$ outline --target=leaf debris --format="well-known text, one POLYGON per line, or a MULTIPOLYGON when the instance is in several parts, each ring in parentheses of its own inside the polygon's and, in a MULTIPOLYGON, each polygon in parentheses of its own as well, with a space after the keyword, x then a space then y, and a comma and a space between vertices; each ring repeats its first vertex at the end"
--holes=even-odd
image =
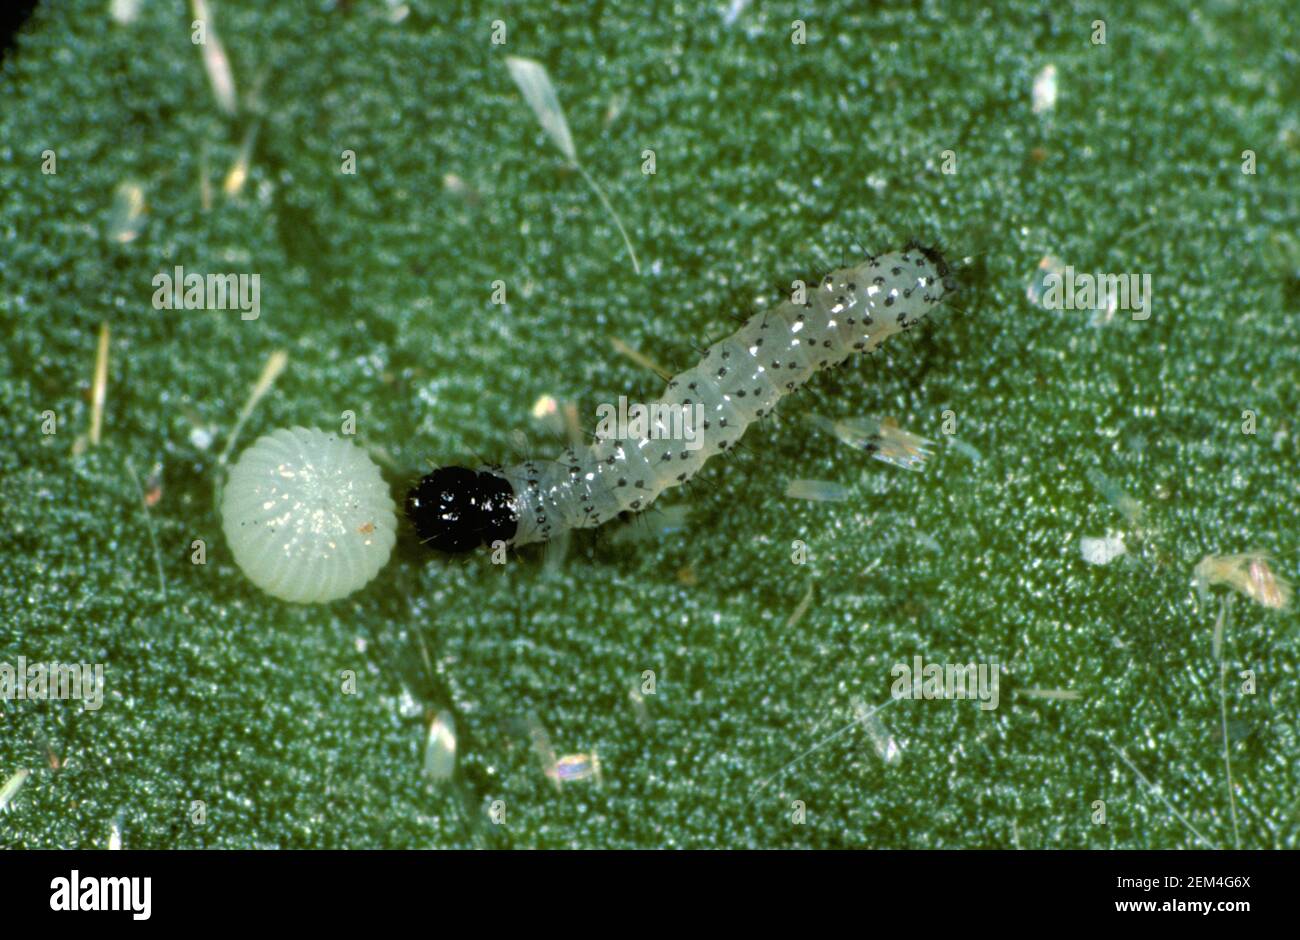
POLYGON ((625 244, 636 274, 640 275, 640 266, 630 239, 621 220, 602 189, 579 161, 567 121, 546 69, 541 63, 523 57, 507 56, 506 64, 514 81, 547 135, 569 162, 580 174, 600 200, 612 218, 625 244))

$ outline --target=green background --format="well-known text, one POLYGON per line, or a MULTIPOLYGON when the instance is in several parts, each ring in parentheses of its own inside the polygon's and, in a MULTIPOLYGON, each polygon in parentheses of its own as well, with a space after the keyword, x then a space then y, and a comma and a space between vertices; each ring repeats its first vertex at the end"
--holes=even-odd
MULTIPOLYGON (((1300 157, 1295 29, 1284 3, 1023 4, 753 5, 727 25, 724 5, 617 3, 463 5, 419 2, 396 24, 383 3, 215 3, 212 9, 246 108, 232 120, 217 111, 183 3, 147 0, 130 26, 91 1, 43 4, 0 72, 0 357, 4 442, 0 452, 0 657, 105 662, 108 693, 98 713, 60 702, 0 702, 0 783, 22 766, 34 772, 0 821, 2 846, 104 846, 116 818, 126 847, 1191 847, 1197 840, 1116 757, 1120 747, 1213 845, 1235 844, 1224 779, 1213 605, 1198 605, 1191 569, 1205 552, 1272 551, 1278 573, 1296 578, 1300 258, 1295 183, 1300 157), (365 591, 325 607, 292 607, 257 592, 228 557, 212 497, 217 455, 268 355, 285 348, 292 362, 244 430, 238 450, 280 425, 335 426, 348 408, 398 494, 429 461, 476 462, 560 447, 528 412, 543 393, 574 403, 589 426, 597 402, 656 395, 660 380, 610 349, 613 336, 676 369, 790 279, 916 238, 941 240, 964 273, 956 308, 868 362, 822 376, 666 505, 690 510, 677 531, 651 513, 618 538, 576 536, 568 552, 428 561, 408 539, 365 591), (748 799, 755 784, 852 719, 851 700, 886 701, 892 664, 919 654, 938 662, 1001 662, 1001 707, 986 713, 969 702, 898 702, 881 714, 905 752, 886 767, 861 729, 844 733, 748 799), (1035 308, 1025 290, 1047 254, 1087 271, 1152 273, 1154 314, 1144 322, 1035 308), (608 215, 542 132, 503 65, 509 53, 547 66, 583 161, 619 210, 644 266, 637 278, 608 215), (811 415, 890 417, 941 442, 921 475, 877 463, 811 427, 811 415), (179 264, 191 271, 260 273, 262 313, 153 310, 151 278, 179 264), (528 742, 535 722, 560 754, 599 752, 604 781, 551 786, 528 742), (429 715, 452 711, 460 748, 454 783, 438 786, 420 775, 429 715), (99 323, 112 327, 104 442, 82 456, 99 323), (144 187, 148 221, 129 245, 106 237, 115 188, 128 179, 144 187), (260 126, 247 187, 231 199, 219 187, 255 114, 246 92, 260 82, 260 126), (1100 568, 1080 560, 1079 537, 1129 529, 1130 556, 1100 568), (796 476, 851 486, 847 503, 798 503, 782 495, 796 476), (161 462, 162 498, 152 509, 164 588, 128 459, 143 479, 161 462), (1142 537, 1089 475, 1098 471, 1140 503, 1142 537), (1053 64, 1060 96, 1050 113, 1031 112, 1033 77, 1053 64), (642 725, 627 695, 647 669, 657 678, 642 725), (1076 689, 1079 701, 1026 699, 1027 688, 1076 689), (216 202, 203 212, 198 185, 205 150, 216 202), (940 433, 946 408, 977 459, 940 433), (191 539, 207 539, 208 565, 190 564, 191 539), (807 20, 808 44, 790 43, 793 19, 807 20), (339 173, 343 149, 357 152, 357 175, 339 173), (489 43, 494 18, 508 24, 506 45, 489 43), (794 539, 810 546, 807 565, 790 563, 794 539), (495 279, 507 282, 509 304, 489 302, 495 279), (57 151, 57 175, 40 173, 44 149, 57 151), (1106 45, 1088 41, 1095 18, 1107 23, 1106 45), (1241 433, 1245 409, 1258 413, 1259 434, 1241 433), (814 598, 800 621, 787 623, 811 585, 814 598), (1257 152, 1258 174, 1241 173, 1244 149, 1257 152), (57 412, 57 435, 40 433, 45 409, 57 412), (1106 801, 1107 825, 1092 824, 1093 800, 1106 801), (640 172, 645 148, 656 151, 657 174, 640 172)), ((1238 598, 1224 647, 1240 845, 1294 848, 1300 836, 1295 616, 1238 598), (1255 670, 1257 694, 1238 695, 1236 672, 1255 670)))

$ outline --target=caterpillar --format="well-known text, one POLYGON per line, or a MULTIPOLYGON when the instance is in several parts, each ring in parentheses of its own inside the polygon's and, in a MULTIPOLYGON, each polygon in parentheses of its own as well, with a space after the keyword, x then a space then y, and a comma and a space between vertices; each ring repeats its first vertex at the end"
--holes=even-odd
POLYGON ((913 328, 957 286, 941 250, 912 243, 900 251, 866 258, 863 262, 829 272, 818 284, 764 312, 752 314, 738 331, 707 348, 696 366, 668 380, 666 390, 655 406, 703 407, 699 443, 694 449, 654 433, 599 439, 587 448, 569 447, 554 461, 527 460, 511 466, 441 467, 422 477, 407 493, 403 510, 422 543, 439 552, 460 553, 500 542, 511 548, 549 540, 569 530, 599 526, 623 513, 645 511, 664 490, 687 483, 712 455, 730 450, 753 422, 770 414, 782 398, 801 387, 817 372, 841 363, 854 353, 872 351, 891 335, 913 328))

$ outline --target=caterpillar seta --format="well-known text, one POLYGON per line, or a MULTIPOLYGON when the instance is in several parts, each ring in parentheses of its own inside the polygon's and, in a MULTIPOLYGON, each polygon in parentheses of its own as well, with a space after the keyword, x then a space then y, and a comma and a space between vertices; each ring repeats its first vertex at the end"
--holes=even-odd
POLYGON ((712 455, 731 449, 751 424, 769 414, 784 396, 800 388, 818 371, 840 364, 855 352, 871 352, 891 335, 912 329, 957 286, 939 249, 912 244, 901 251, 869 257, 855 265, 836 269, 807 289, 800 303, 792 296, 770 310, 752 315, 737 332, 709 346, 696 366, 670 379, 658 405, 693 407, 703 416, 696 447, 652 435, 598 439, 587 448, 570 446, 554 461, 527 460, 511 466, 474 469, 457 466, 441 467, 421 478, 406 495, 405 512, 422 543, 441 552, 460 553, 500 541, 511 548, 550 540, 567 531, 598 526, 626 512, 644 511, 665 489, 687 483, 712 455))

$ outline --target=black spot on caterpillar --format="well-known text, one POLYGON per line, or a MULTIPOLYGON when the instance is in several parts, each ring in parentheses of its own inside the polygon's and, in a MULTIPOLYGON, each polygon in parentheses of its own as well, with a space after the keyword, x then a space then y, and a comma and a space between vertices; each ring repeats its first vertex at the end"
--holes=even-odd
POLYGON ((510 466, 479 469, 443 467, 425 476, 408 492, 404 510, 422 543, 443 552, 464 552, 499 540, 512 547, 547 541, 569 530, 599 526, 625 512, 644 512, 663 490, 689 481, 711 455, 732 449, 750 424, 771 413, 781 398, 803 386, 817 371, 841 364, 855 352, 871 352, 889 336, 912 329, 957 286, 940 249, 912 244, 898 252, 868 257, 857 265, 836 269, 808 288, 801 304, 792 298, 748 318, 739 330, 702 351, 700 364, 670 379, 658 404, 704 407, 698 450, 684 448, 681 440, 641 437, 599 439, 587 448, 568 447, 557 461, 530 460, 510 466))

